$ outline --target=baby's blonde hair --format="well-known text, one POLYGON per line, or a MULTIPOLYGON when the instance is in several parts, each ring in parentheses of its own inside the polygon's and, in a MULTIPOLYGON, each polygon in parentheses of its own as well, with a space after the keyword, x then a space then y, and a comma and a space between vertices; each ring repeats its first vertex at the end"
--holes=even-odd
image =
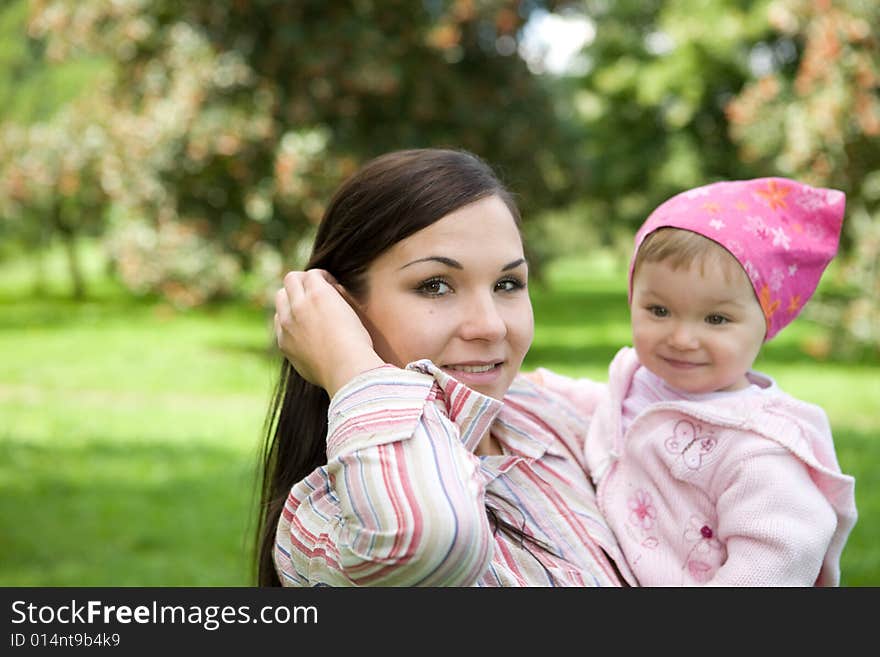
POLYGON ((695 262, 699 262, 701 272, 704 272, 707 265, 720 265, 727 280, 732 280, 737 270, 744 272, 736 258, 718 243, 693 231, 671 227, 663 227, 649 234, 642 242, 635 256, 632 273, 632 280, 634 280, 641 265, 646 262, 665 262, 674 269, 688 268, 695 262))

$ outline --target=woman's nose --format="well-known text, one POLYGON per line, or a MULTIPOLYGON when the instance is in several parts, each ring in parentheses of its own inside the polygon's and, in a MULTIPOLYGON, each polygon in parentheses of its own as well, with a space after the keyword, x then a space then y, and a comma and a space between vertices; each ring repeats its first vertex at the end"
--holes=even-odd
POLYGON ((461 319, 460 332, 463 339, 472 340, 478 340, 496 341, 505 337, 507 333, 507 325, 497 306, 496 301, 491 294, 477 296, 463 308, 463 315, 461 319))

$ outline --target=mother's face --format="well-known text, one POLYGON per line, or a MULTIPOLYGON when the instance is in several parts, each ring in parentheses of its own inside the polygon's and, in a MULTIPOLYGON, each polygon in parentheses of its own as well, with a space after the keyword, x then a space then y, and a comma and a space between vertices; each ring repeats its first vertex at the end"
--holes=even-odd
POLYGON ((501 400, 519 370, 534 335, 533 313, 527 289, 528 266, 524 258, 522 240, 511 213, 499 197, 491 196, 463 207, 394 245, 371 264, 366 273, 366 295, 359 309, 373 340, 376 351, 385 361, 402 367, 415 360, 426 358, 458 380, 481 393, 501 400))

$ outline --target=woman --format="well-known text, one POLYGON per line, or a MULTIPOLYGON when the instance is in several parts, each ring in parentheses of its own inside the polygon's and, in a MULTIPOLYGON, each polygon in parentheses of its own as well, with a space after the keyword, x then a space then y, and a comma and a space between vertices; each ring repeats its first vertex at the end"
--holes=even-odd
POLYGON ((563 397, 520 375, 520 367, 534 334, 518 211, 512 197, 485 163, 467 152, 427 149, 389 153, 368 163, 336 192, 321 223, 306 272, 289 272, 276 297, 275 329, 279 345, 287 358, 269 415, 258 543, 260 585, 615 586, 624 583, 615 564, 623 564, 616 542, 600 514, 582 457, 588 418, 563 397))

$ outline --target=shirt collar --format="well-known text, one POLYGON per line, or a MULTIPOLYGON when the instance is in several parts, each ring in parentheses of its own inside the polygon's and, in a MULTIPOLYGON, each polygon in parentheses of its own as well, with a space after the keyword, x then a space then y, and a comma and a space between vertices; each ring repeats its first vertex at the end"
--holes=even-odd
POLYGON ((436 388, 449 417, 459 428, 462 442, 469 451, 473 452, 489 428, 508 453, 500 456, 483 457, 484 467, 490 462, 501 472, 506 471, 520 459, 537 460, 549 451, 556 453, 554 435, 559 429, 548 426, 549 416, 544 398, 536 393, 535 386, 521 377, 517 378, 506 394, 503 402, 478 392, 456 380, 426 358, 408 364, 405 368, 434 376, 436 388))
POLYGON ((436 366, 433 362, 427 359, 423 359, 407 364, 406 369, 432 375, 435 380, 435 387, 433 391, 438 402, 442 403, 451 421, 458 426, 462 442, 467 450, 473 452, 502 409, 502 402, 474 390, 459 382, 436 366))

